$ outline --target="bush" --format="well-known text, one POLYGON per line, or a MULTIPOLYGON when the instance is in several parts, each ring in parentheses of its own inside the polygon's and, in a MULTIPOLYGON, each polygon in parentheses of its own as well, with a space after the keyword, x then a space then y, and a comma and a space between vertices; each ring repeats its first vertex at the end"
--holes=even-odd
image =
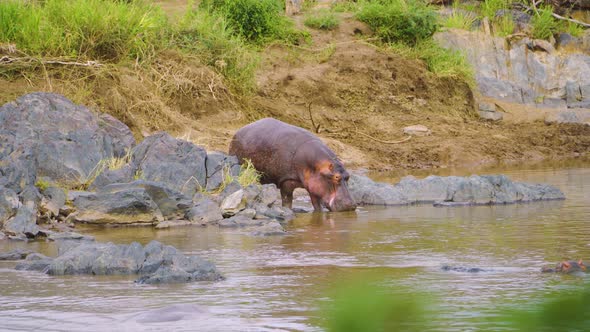
POLYGON ((330 30, 336 28, 339 24, 337 17, 332 13, 328 11, 319 11, 319 12, 307 15, 304 21, 304 24, 309 27, 317 29, 330 30))
POLYGON ((248 47, 242 38, 236 35, 223 16, 208 11, 188 11, 179 24, 175 36, 175 43, 182 49, 198 55, 201 60, 208 65, 213 67, 227 79, 231 87, 240 92, 247 92, 254 89, 254 73, 258 64, 258 57, 248 47))
POLYGON ((71 1, 65 0, 23 1, 8 0, 0 2, 0 43, 14 43, 20 51, 36 56, 71 56, 114 61, 125 58, 142 59, 152 57, 158 49, 164 48, 165 36, 168 32, 166 17, 159 7, 138 1, 127 3, 119 1, 97 0, 83 0, 71 1))
POLYGON ((369 1, 362 3, 356 17, 361 21, 369 25, 384 42, 401 42, 408 45, 416 45, 419 41, 427 39, 433 35, 437 28, 436 19, 436 15, 433 9, 427 5, 417 0, 382 0, 378 1, 369 1))
POLYGON ((236 33, 250 41, 259 42, 265 42, 271 40, 285 40, 291 42, 298 38, 291 21, 283 15, 284 8, 279 0, 202 0, 200 7, 213 12, 221 13, 227 20, 236 33))

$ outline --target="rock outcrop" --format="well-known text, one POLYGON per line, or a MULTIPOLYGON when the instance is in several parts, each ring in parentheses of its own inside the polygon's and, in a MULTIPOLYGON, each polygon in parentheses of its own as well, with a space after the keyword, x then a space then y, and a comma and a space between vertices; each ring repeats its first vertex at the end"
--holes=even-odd
POLYGON ((377 183, 366 177, 357 175, 352 175, 349 181, 349 189, 357 204, 372 205, 404 205, 422 203, 433 203, 437 206, 501 204, 520 203, 544 200, 552 200, 565 199, 564 195, 558 188, 545 184, 534 184, 514 182, 504 175, 491 175, 464 177, 451 176, 447 177, 431 176, 424 179, 417 179, 411 176, 403 178, 400 182, 394 185, 383 183, 377 183))
POLYGON ((78 275, 82 274, 97 275, 128 275, 139 274, 140 278, 135 282, 152 284, 161 283, 174 283, 196 281, 215 281, 224 279, 213 264, 199 257, 193 256, 186 256, 173 247, 164 245, 156 241, 152 241, 144 247, 136 242, 126 245, 117 245, 112 243, 78 242, 67 241, 61 244, 57 258, 52 258, 37 254, 33 255, 28 254, 25 260, 16 266, 16 270, 38 271, 53 275, 78 275))

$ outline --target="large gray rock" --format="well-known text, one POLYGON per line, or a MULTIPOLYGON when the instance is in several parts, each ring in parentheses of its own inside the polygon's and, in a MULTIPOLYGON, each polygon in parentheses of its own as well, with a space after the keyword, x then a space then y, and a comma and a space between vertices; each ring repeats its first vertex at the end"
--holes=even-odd
POLYGON ((18 190, 13 186, 21 184, 32 185, 36 175, 49 177, 57 181, 74 185, 85 184, 95 171, 100 161, 112 157, 120 157, 135 144, 133 137, 128 127, 111 117, 96 115, 83 106, 76 105, 61 95, 40 92, 25 95, 0 107, 0 159, 0 165, 4 165, 0 171, 4 176, 13 177, 8 181, 13 189, 18 190))
POLYGON ((240 211, 246 208, 246 198, 244 194, 245 193, 244 189, 240 189, 223 199, 220 206, 221 211, 224 217, 230 217, 236 214, 240 211))
POLYGON ((27 206, 23 205, 18 210, 17 214, 6 222, 5 222, 3 231, 7 234, 14 236, 18 236, 24 234, 26 237, 31 238, 37 236, 41 229, 36 225, 37 219, 37 211, 27 206))
POLYGON ((7 220, 15 215, 17 211, 21 204, 17 195, 12 189, 0 187, 0 226, 7 220))
POLYGON ((16 266, 16 270, 32 270, 41 271, 51 275, 75 275, 80 274, 103 275, 122 275, 139 274, 143 276, 136 282, 141 283, 166 283, 205 280, 214 281, 224 279, 213 264, 201 258, 193 256, 186 256, 173 247, 164 245, 156 241, 152 241, 144 247, 135 242, 128 245, 118 245, 111 243, 101 243, 87 242, 77 243, 65 242, 60 246, 58 257, 52 258, 39 255, 29 255, 26 260, 16 266))
POLYGON ((590 109, 570 109, 547 114, 545 118, 545 123, 570 123, 585 124, 590 125, 590 109))
POLYGON ((40 212, 49 216, 50 217, 56 217, 59 213, 60 209, 65 205, 67 197, 65 192, 62 188, 54 187, 49 187, 44 189, 42 193, 42 197, 39 208, 40 212))
POLYGON ((451 176, 447 177, 431 176, 424 179, 418 179, 411 177, 405 177, 399 183, 394 185, 375 182, 365 176, 353 175, 349 182, 349 189, 357 204, 374 205, 401 205, 421 203, 446 202, 438 205, 469 205, 517 203, 544 200, 565 199, 564 195, 558 188, 544 184, 533 184, 514 182, 502 175, 492 175, 464 177, 451 176))
POLYGON ((206 189, 208 191, 216 190, 222 183, 226 175, 237 177, 240 171, 240 166, 236 156, 229 156, 221 152, 210 152, 207 154, 206 165, 207 182, 206 189))
POLYGON ((106 169, 97 176, 89 187, 89 190, 97 190, 101 188, 110 184, 119 183, 124 183, 131 182, 135 179, 136 173, 136 169, 131 165, 126 165, 118 169, 106 169))
POLYGON ((134 166, 145 180, 164 183, 171 188, 191 197, 201 188, 205 188, 207 179, 206 164, 207 152, 201 147, 197 146, 192 143, 180 139, 176 139, 164 132, 159 132, 144 139, 135 149, 132 157, 134 166))
POLYGON ((566 53, 562 54, 555 52, 552 45, 544 41, 532 40, 525 38, 507 43, 504 38, 496 37, 477 31, 473 32, 455 29, 436 33, 434 38, 442 46, 451 49, 458 50, 465 54, 468 61, 474 67, 479 90, 485 96, 501 99, 512 102, 551 107, 563 107, 563 103, 556 102, 562 99, 569 108, 577 108, 582 107, 580 102, 590 101, 590 55, 578 53, 566 53))
POLYGON ((187 211, 185 218, 191 222, 201 224, 201 225, 213 223, 223 219, 221 211, 219 207, 215 202, 208 198, 204 198, 195 204, 191 209, 187 211))
POLYGON ((150 181, 138 180, 128 183, 111 184, 99 189, 97 193, 114 193, 122 190, 137 189, 144 189, 150 197, 155 203, 165 219, 183 218, 187 210, 193 205, 192 200, 183 194, 173 189, 170 189, 166 184, 150 181))
POLYGON ((111 224, 154 223, 164 220, 162 213, 146 189, 137 187, 130 188, 116 188, 119 190, 103 191, 82 195, 75 198, 73 202, 78 211, 69 216, 75 221, 88 223, 111 224))

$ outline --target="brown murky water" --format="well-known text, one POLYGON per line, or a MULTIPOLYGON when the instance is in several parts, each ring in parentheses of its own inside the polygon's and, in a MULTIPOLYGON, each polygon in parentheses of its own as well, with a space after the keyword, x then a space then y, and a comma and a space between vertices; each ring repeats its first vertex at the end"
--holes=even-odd
MULTIPOLYGON (((364 271, 376 273, 388 281, 435 295, 440 302, 437 326, 446 331, 461 331, 479 329, 494 330, 498 328, 485 318, 497 315, 498 306, 518 305, 542 298, 542 294, 560 287, 583 287, 589 279, 582 277, 540 274, 540 266, 567 258, 590 260, 590 163, 580 165, 528 167, 477 171, 479 173, 504 173, 516 180, 550 183, 559 187, 567 194, 568 200, 517 205, 440 208, 426 206, 361 208, 355 213, 336 213, 319 216, 301 215, 288 227, 290 235, 282 237, 253 238, 233 230, 220 230, 216 228, 181 228, 157 231, 149 228, 95 229, 90 231, 98 240, 125 243, 136 241, 144 244, 153 239, 172 245, 189 254, 198 254, 214 261, 228 279, 222 282, 159 286, 134 285, 131 277, 53 277, 37 273, 13 271, 14 262, 0 262, 0 330, 87 331, 123 330, 128 331, 319 331, 325 315, 318 309, 321 302, 326 302, 326 290, 335 282, 364 271), (486 273, 461 273, 440 271, 443 264, 483 268, 493 270, 486 273), (185 313, 169 316, 154 311, 175 304, 193 304, 200 310, 188 306, 185 313), (152 319, 169 321, 151 323, 152 319)), ((54 245, 42 242, 25 245, 47 254, 54 254, 54 245)), ((26 244, 0 241, 0 252, 26 244)), ((446 174, 469 175, 470 172, 446 170, 446 174)))

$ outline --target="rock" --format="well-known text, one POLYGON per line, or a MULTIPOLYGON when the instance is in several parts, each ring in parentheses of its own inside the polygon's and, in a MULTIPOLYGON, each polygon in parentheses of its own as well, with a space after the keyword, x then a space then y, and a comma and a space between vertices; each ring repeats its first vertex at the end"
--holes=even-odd
POLYGON ((36 211, 28 207, 23 205, 18 210, 16 215, 12 218, 5 222, 4 227, 4 232, 10 235, 15 236, 24 235, 28 238, 36 237, 40 230, 36 223, 37 219, 37 215, 36 211))
POLYGON ((276 220, 282 223, 288 222, 294 219, 295 215, 292 210, 287 208, 280 205, 275 205, 271 207, 267 207, 263 205, 257 205, 255 210, 256 212, 255 219, 261 219, 268 218, 276 220))
POLYGON ((47 238, 52 241, 76 240, 83 241, 95 241, 95 238, 93 236, 85 235, 73 232, 51 232, 48 236, 47 238))
POLYGON ((221 202, 220 208, 224 217, 233 216, 246 207, 246 202, 244 193, 244 189, 240 189, 223 199, 222 204, 221 202))
POLYGON ((0 240, 5 240, 7 236, 6 235, 6 234, 0 231, 0 240))
POLYGON ((561 106, 556 100, 566 100, 568 106, 572 108, 572 103, 590 100, 590 55, 577 52, 558 54, 554 51, 553 45, 545 41, 533 40, 526 38, 506 42, 504 38, 491 36, 480 32, 472 32, 456 29, 435 33, 434 38, 442 47, 461 51, 475 70, 476 81, 482 95, 516 103, 533 104, 542 99, 551 101, 550 106, 554 105, 561 106))
POLYGON ((452 176, 448 177, 430 176, 424 179, 419 180, 412 177, 405 177, 397 184, 393 185, 382 183, 377 183, 365 177, 357 175, 352 175, 349 181, 349 189, 357 204, 376 205, 401 205, 421 203, 434 203, 438 206, 443 206, 495 204, 502 204, 528 202, 542 200, 550 200, 565 199, 564 195, 558 188, 545 184, 533 184, 514 182, 502 175, 494 175, 463 177, 452 176))
POLYGON ((53 258, 48 257, 38 253, 34 253, 27 255, 25 261, 20 262, 16 265, 15 270, 33 271, 37 271, 41 272, 46 273, 50 265, 53 261, 53 258))
POLYGON ((151 323, 174 322, 182 320, 196 320, 208 312, 205 309, 195 304, 172 304, 160 308, 148 310, 140 313, 133 318, 134 321, 141 323, 151 323))
POLYGON ((569 46, 573 46, 579 43, 579 39, 575 37, 568 33, 562 32, 563 33, 559 33, 557 37, 557 41, 558 45, 560 48, 569 46))
POLYGON ((495 16, 497 18, 502 18, 507 16, 511 18, 515 23, 522 24, 526 24, 530 23, 531 19, 531 15, 528 14, 524 12, 517 10, 501 9, 496 11, 495 16))
POLYGON ((502 120, 503 116, 504 115, 500 112, 496 111, 496 108, 494 104, 490 103, 480 103, 479 105, 479 109, 478 113, 479 117, 485 120, 495 121, 499 121, 502 120))
POLYGON ((65 191, 61 188, 55 187, 48 187, 43 191, 39 209, 41 213, 54 217, 58 216, 61 208, 65 205, 66 201, 66 195, 65 191))
POLYGON ((590 109, 568 109, 570 110, 561 111, 548 114, 545 118, 545 123, 549 124, 556 123, 564 123, 585 124, 590 125, 590 109))
POLYGON ((135 178, 136 173, 136 169, 131 165, 126 165, 121 168, 117 169, 107 169, 105 170, 97 176, 89 187, 89 189, 94 191, 99 189, 110 184, 121 183, 125 183, 132 182, 135 178))
POLYGON ((0 187, 0 226, 7 220, 12 217, 16 214, 18 209, 21 205, 21 204, 15 191, 11 189, 7 188, 0 187))
POLYGON ((275 221, 273 221, 260 226, 255 228, 251 233, 251 235, 256 236, 269 236, 286 235, 287 233, 281 225, 281 224, 275 221))
POLYGON ((413 126, 408 126, 403 128, 403 133, 408 135, 415 136, 427 136, 431 135, 431 131, 425 126, 421 125, 411 125, 413 126))
POLYGON ((200 188, 206 188, 207 175, 205 162, 207 157, 206 151, 201 147, 197 146, 190 142, 174 138, 164 132, 159 132, 144 139, 134 150, 133 157, 133 165, 142 175, 145 180, 164 183, 171 188, 184 194, 191 198, 200 188))
POLYGON ((441 266, 441 270, 445 271, 462 272, 471 273, 490 272, 490 270, 486 270, 481 268, 473 267, 454 266, 446 265, 441 266))
POLYGON ((162 229, 174 227, 183 226, 193 225, 195 224, 191 222, 186 220, 167 220, 159 223, 154 227, 157 229, 162 229))
POLYGON ((246 208, 238 213, 237 215, 242 216, 249 219, 254 219, 255 215, 256 217, 257 211, 254 209, 250 208, 246 208))
POLYGON ((207 154, 206 165, 207 182, 206 189, 208 192, 217 189, 222 183, 226 175, 237 177, 240 171, 240 165, 236 156, 229 156, 221 152, 210 152, 207 154))
POLYGON ((210 199, 206 198, 197 203, 191 209, 187 211, 185 218, 191 222, 201 224, 207 224, 216 222, 223 219, 221 211, 218 205, 210 199))
POLYGON ((0 261, 9 260, 21 260, 26 258, 29 254, 33 253, 32 251, 24 249, 15 249, 11 251, 6 253, 1 253, 0 256, 0 261))
MULTIPOLYGON (((11 162, 1 164, 13 164, 18 158, 13 153, 19 153, 24 156, 16 167, 19 171, 9 175, 25 181, 24 185, 33 185, 35 176, 46 176, 60 183, 78 185, 85 183, 92 175, 100 161, 112 157, 122 157, 121 153, 131 148, 134 142, 132 134, 125 125, 115 119, 96 115, 83 106, 76 105, 64 97, 56 94, 39 92, 25 95, 0 107, 0 139, 3 143, 0 147, 0 159, 10 158, 11 162), (112 130, 115 125, 119 130, 112 130)), ((18 181, 14 178, 9 181, 13 184, 18 181)), ((0 172, 6 174, 6 168, 0 172)))
POLYGON ((221 193, 214 197, 214 200, 220 204, 225 198, 238 191, 242 189, 243 189, 239 182, 236 179, 225 186, 221 193))
MULTIPOLYGON (((34 185, 36 179, 37 167, 37 162, 31 147, 17 147, 16 150, 11 141, 3 141, 2 129, 0 129, 0 186, 12 189, 19 194, 25 187, 34 185), (4 152, 6 156, 1 156, 4 152), (9 153, 5 153, 7 151, 12 151, 9 153)), ((2 113, 0 113, 0 123, 2 123, 2 113)))
POLYGON ((191 199, 179 192, 170 188, 165 184, 156 182, 141 180, 137 180, 129 183, 108 185, 100 189, 97 193, 115 193, 122 190, 137 189, 144 189, 161 212, 164 218, 168 219, 183 218, 187 210, 193 205, 191 199))
POLYGON ((253 219, 243 215, 237 215, 230 218, 222 220, 218 222, 219 227, 224 228, 246 227, 259 226, 265 224, 268 220, 253 219))
POLYGON ((548 53, 554 53, 555 49, 552 44, 545 40, 533 39, 535 40, 531 40, 527 41, 527 46, 530 50, 535 51, 542 51, 548 53))
POLYGON ((134 187, 127 189, 119 188, 115 191, 103 191, 88 195, 80 195, 72 202, 78 211, 71 215, 75 221, 89 223, 112 224, 151 223, 156 223, 164 219, 162 213, 145 188, 134 187))

